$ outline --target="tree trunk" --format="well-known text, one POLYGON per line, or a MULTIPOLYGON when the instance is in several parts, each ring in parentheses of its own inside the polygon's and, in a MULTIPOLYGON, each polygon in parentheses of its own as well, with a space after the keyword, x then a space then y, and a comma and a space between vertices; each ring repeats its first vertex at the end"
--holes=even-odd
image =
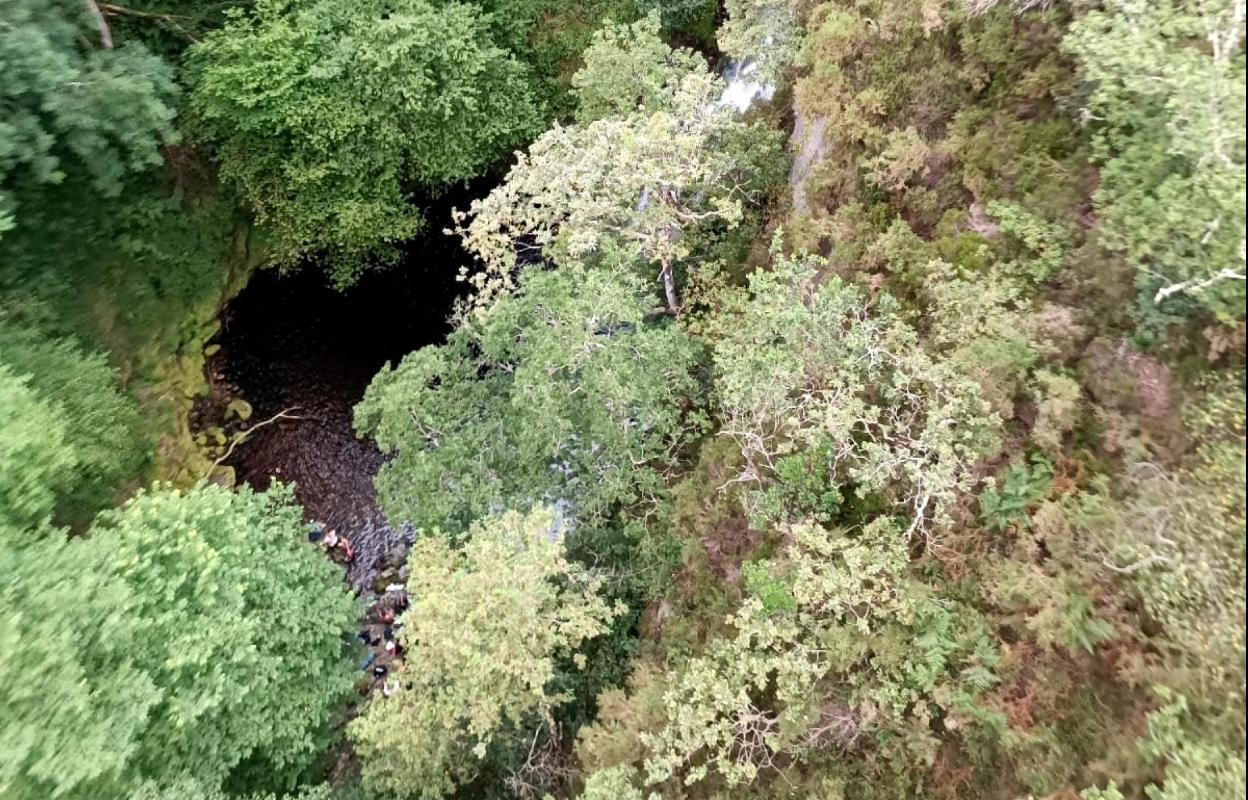
POLYGON ((662 282, 666 299, 668 312, 674 316, 678 315, 680 310, 679 298, 675 284, 671 264, 665 262, 661 267, 660 274, 660 278, 662 282))
POLYGON ((113 42, 111 30, 101 10, 94 0, 84 0, 84 4, 88 15, 95 21, 101 45, 104 49, 109 50, 113 49, 113 42))

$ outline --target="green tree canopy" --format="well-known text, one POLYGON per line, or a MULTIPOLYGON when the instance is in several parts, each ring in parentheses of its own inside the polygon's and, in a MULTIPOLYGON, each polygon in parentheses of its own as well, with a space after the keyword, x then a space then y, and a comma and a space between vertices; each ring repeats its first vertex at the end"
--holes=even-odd
POLYGON ((74 0, 0 0, 0 73, 5 77, 0 92, 0 233, 14 225, 15 205, 24 187, 59 183, 70 169, 90 176, 94 189, 107 197, 119 194, 125 175, 161 164, 160 145, 174 140, 174 86, 171 67, 136 43, 114 46, 110 34, 104 34, 87 10, 94 6, 74 0))
POLYGON ((670 106, 684 76, 696 72, 707 73, 708 67, 702 56, 688 49, 672 49, 660 36, 660 25, 657 13, 630 24, 607 23, 595 33, 583 56, 584 66, 572 76, 573 92, 577 101, 576 120, 587 123, 605 117, 626 115, 640 109, 652 111, 670 106))
MULTIPOLYGON (((715 640, 682 667, 664 694, 668 723, 656 734, 641 734, 651 754, 645 761, 646 781, 655 784, 679 774, 687 785, 717 773, 730 787, 751 783, 761 771, 853 747, 860 737, 888 738, 887 730, 900 732, 934 712, 965 720, 972 696, 996 682, 990 670, 999 661, 982 622, 972 610, 932 596, 906 573, 910 559, 900 529, 883 517, 852 533, 801 523, 786 530, 784 551, 776 558, 747 565, 747 596, 729 621, 736 635, 715 640)), ((932 755, 931 743, 917 736, 915 741, 898 741, 902 767, 932 755)))
POLYGON ((198 781, 188 778, 182 778, 164 785, 149 781, 145 783, 129 795, 125 800, 335 800, 335 798, 347 799, 340 794, 336 794, 328 784, 319 784, 303 787, 291 793, 277 794, 267 792, 244 795, 231 794, 221 790, 208 788, 198 781))
POLYGON ((163 488, 141 493, 121 508, 101 514, 87 538, 42 537, 15 547, 16 529, 0 539, 6 569, 0 577, 4 611, 0 615, 0 699, 5 710, 0 753, 0 792, 17 800, 64 796, 72 798, 121 797, 147 780, 163 786, 191 774, 207 789, 215 789, 239 764, 263 765, 276 783, 296 775, 317 752, 320 729, 352 683, 343 643, 355 621, 356 608, 334 567, 306 543, 300 511, 286 487, 261 493, 204 485, 184 492, 163 488))
POLYGON ((615 277, 601 271, 551 272, 534 268, 526 273, 521 294, 505 297, 479 318, 468 320, 443 345, 427 347, 406 356, 398 366, 380 371, 356 411, 356 430, 375 439, 383 450, 393 455, 376 478, 379 499, 392 520, 459 534, 474 520, 500 509, 563 501, 578 525, 592 525, 662 489, 662 470, 674 463, 678 450, 699 427, 697 367, 701 349, 672 324, 649 317, 656 303, 638 276, 615 277))
MULTIPOLYGON (((80 540, 66 541, 60 531, 42 537, 0 519, 0 662, 0 795, 9 800, 43 800, 49 797, 106 798, 121 796, 124 783, 161 692, 138 655, 144 622, 134 614, 138 604, 131 587, 99 561, 97 551, 80 540)), ((7 429, 1 441, 10 441, 7 429)))
POLYGON ((306 543, 300 510, 289 487, 258 494, 245 486, 236 492, 209 483, 187 491, 165 489, 141 493, 120 509, 101 514, 84 546, 91 546, 136 596, 135 614, 142 622, 142 637, 130 651, 162 693, 132 762, 139 774, 158 776, 186 770, 207 782, 220 777, 244 759, 262 760, 281 772, 302 766, 315 752, 315 732, 352 683, 342 640, 355 623, 356 609, 335 568, 306 543))
POLYGON ((518 262, 535 251, 562 264, 584 264, 608 257, 629 264, 639 262, 662 283, 669 311, 680 308, 674 268, 695 251, 696 231, 713 224, 734 228, 742 220, 747 204, 761 197, 760 167, 778 151, 774 131, 741 123, 734 111, 717 103, 724 83, 692 59, 686 59, 691 70, 682 76, 668 105, 600 119, 587 124, 552 127, 519 157, 503 184, 456 217, 465 246, 481 263, 482 271, 470 277, 480 306, 513 287, 518 262))
POLYGON ((796 17, 791 3, 786 0, 725 0, 727 18, 716 32, 717 43, 723 52, 742 62, 751 61, 757 66, 752 74, 757 80, 778 81, 781 72, 794 62, 800 42, 796 17))
POLYGON ((541 127, 542 115, 532 93, 528 68, 492 41, 486 20, 473 5, 412 0, 342 3, 335 0, 261 0, 250 13, 233 15, 227 25, 190 50, 194 88, 192 103, 202 136, 216 146, 221 174, 273 236, 278 260, 289 265, 310 254, 328 254, 337 282, 348 283, 370 259, 394 256, 394 245, 412 236, 421 227, 420 210, 409 202, 410 193, 473 176, 541 127))
POLYGON ((977 385, 948 364, 925 353, 914 330, 899 316, 896 302, 886 294, 871 304, 860 290, 832 277, 821 283, 817 270, 827 264, 817 256, 782 260, 773 272, 758 272, 750 279, 751 300, 716 350, 717 387, 724 407, 724 431, 739 441, 747 467, 739 479, 749 487, 767 488, 792 467, 792 456, 815 460, 834 491, 852 485, 862 492, 879 493, 909 515, 908 534, 946 524, 949 506, 973 484, 972 465, 995 446, 999 418, 990 409, 977 385))
POLYGON ((664 34, 668 36, 678 35, 684 38, 693 38, 709 44, 713 38, 715 19, 719 4, 713 0, 635 0, 636 9, 643 15, 657 14, 661 21, 664 34))
POLYGON ((1086 79, 1093 85, 1088 112, 1095 125, 1095 155, 1101 164, 1096 200, 1105 243, 1125 254, 1137 268, 1142 315, 1146 322, 1206 310, 1230 325, 1245 317, 1245 107, 1244 6, 1237 0, 1160 0, 1144 4, 1110 0, 1075 24, 1063 44, 1079 58, 1086 79))
POLYGON ((552 708, 567 699, 551 688, 558 658, 575 654, 581 643, 605 633, 615 611, 598 596, 599 580, 566 559, 562 525, 550 511, 537 511, 524 515, 512 511, 474 526, 465 544, 457 549, 437 535, 420 539, 410 553, 408 587, 414 598, 399 637, 406 650, 405 668, 398 673, 400 688, 393 696, 377 698, 348 730, 363 760, 365 782, 375 792, 406 797, 439 798, 472 777, 493 736, 505 727, 520 725, 529 714, 549 719, 552 708))
POLYGON ((61 408, 43 402, 29 384, 29 376, 15 374, 7 364, 0 362, 0 521, 8 525, 3 535, 22 536, 24 532, 48 521, 55 505, 57 490, 66 486, 64 476, 77 465, 73 448, 66 442, 68 423, 61 408))
POLYGON ((28 376, 28 384, 44 404, 62 409, 65 426, 65 443, 73 450, 75 468, 62 470, 47 486, 59 486, 62 493, 58 506, 59 516, 69 522, 86 522, 93 513, 109 502, 123 482, 137 477, 145 458, 148 443, 139 434, 139 411, 136 403, 118 389, 116 375, 103 354, 83 352, 73 339, 47 337, 0 319, 0 361, 17 373, 28 376))

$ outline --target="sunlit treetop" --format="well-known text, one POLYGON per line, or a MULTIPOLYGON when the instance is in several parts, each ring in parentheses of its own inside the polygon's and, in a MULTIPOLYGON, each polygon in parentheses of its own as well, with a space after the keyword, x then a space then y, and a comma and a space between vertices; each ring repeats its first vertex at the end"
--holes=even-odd
POLYGON ((576 653, 581 644, 604 633, 612 617, 621 612, 599 597, 600 580, 565 557, 564 531, 558 517, 547 509, 526 514, 511 512, 475 524, 463 547, 455 547, 439 536, 421 538, 410 553, 408 585, 414 599, 399 637, 406 651, 404 668, 396 674, 401 688, 390 697, 376 697, 365 714, 353 723, 349 733, 365 760, 365 781, 376 792, 434 800, 474 776, 492 738, 534 714, 550 723, 552 709, 568 698, 552 687, 559 659, 570 657, 581 668, 585 660, 576 653))

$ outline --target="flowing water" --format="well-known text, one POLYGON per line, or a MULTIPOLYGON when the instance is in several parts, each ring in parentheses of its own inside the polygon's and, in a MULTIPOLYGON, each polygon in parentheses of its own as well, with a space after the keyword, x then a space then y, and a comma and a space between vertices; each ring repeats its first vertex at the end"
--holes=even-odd
POLYGON ((723 106, 730 106, 740 113, 748 111, 756 101, 767 102, 774 97, 776 90, 775 84, 760 77, 759 63, 753 59, 729 61, 721 72, 725 82, 725 88, 718 102, 723 106))

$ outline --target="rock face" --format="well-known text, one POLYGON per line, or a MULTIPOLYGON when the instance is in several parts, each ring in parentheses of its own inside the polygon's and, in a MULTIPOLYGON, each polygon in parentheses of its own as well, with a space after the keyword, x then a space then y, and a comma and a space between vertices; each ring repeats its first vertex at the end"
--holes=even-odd
POLYGON ((794 112, 794 126, 791 138, 791 145, 795 154, 789 177, 789 184, 793 201, 793 213, 798 216, 810 213, 805 186, 809 174, 827 157, 828 147, 825 134, 829 119, 826 115, 810 118, 798 106, 794 112))

